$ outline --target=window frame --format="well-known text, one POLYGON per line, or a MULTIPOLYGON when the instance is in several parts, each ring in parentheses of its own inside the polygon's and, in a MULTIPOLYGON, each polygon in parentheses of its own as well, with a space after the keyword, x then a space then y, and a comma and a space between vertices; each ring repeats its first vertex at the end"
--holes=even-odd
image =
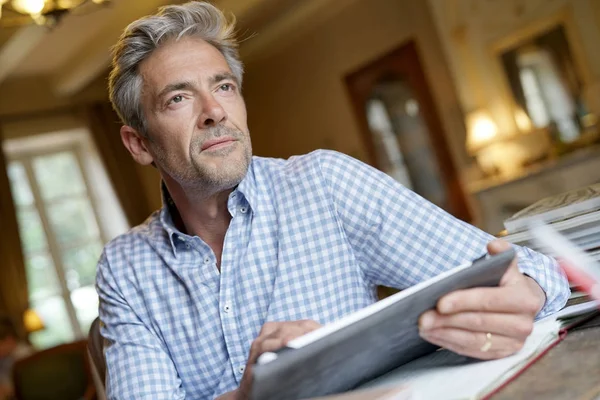
MULTIPOLYGON (((39 303, 60 296, 63 302, 68 319, 70 332, 75 340, 87 337, 77 314, 77 308, 71 297, 79 288, 69 288, 66 264, 63 259, 69 250, 100 242, 102 246, 115 236, 129 228, 124 215, 104 166, 100 160, 89 131, 82 128, 59 132, 50 132, 29 137, 9 139, 2 144, 8 165, 14 162, 20 163, 24 170, 32 196, 32 204, 20 205, 15 202, 15 211, 34 210, 39 217, 41 226, 45 235, 46 249, 26 253, 22 243, 23 255, 25 260, 42 255, 48 256, 53 263, 58 285, 57 291, 35 298, 29 293, 28 300, 33 303, 39 303), (35 176, 34 160, 39 157, 62 153, 67 152, 73 155, 79 169, 84 189, 79 193, 64 195, 47 200, 43 198, 42 189, 35 176), (85 199, 91 207, 93 217, 98 230, 95 236, 66 244, 61 244, 53 231, 48 209, 49 205, 61 203, 61 201, 85 199), (113 206, 107 216, 107 204, 99 204, 108 202, 109 206, 113 206), (114 205, 118 205, 118 210, 113 210, 114 205)), ((89 283, 84 283, 80 288, 90 287, 89 283)))

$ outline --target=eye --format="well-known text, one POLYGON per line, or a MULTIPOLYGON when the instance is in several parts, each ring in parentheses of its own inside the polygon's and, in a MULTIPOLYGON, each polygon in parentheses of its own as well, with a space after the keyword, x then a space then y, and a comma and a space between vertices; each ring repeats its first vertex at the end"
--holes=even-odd
POLYGON ((230 83, 225 83, 220 86, 220 90, 225 91, 232 91, 234 90, 234 86, 230 83))
POLYGON ((183 96, 181 95, 177 95, 170 99, 169 103, 181 103, 179 102, 183 101, 183 96))

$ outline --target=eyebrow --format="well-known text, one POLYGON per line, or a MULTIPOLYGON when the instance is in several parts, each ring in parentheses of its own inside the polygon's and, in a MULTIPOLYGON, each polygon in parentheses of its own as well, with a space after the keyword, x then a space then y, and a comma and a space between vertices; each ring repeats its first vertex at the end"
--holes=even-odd
POLYGON ((158 99, 162 99, 165 95, 171 92, 180 90, 189 89, 193 87, 195 85, 189 81, 183 81, 181 82, 177 82, 169 84, 166 85, 159 93, 157 97, 158 99))
POLYGON ((228 72, 223 72, 215 74, 211 79, 210 78, 212 84, 215 84, 221 82, 225 80, 231 80, 237 83, 238 83, 236 78, 232 73, 228 72))

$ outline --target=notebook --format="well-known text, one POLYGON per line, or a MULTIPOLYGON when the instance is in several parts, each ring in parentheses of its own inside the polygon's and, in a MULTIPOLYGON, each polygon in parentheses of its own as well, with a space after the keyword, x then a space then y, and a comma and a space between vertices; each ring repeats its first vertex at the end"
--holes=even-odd
POLYGON ((402 366, 364 385, 361 389, 382 389, 404 387, 411 393, 411 399, 462 400, 487 399, 509 383, 563 339, 569 330, 597 314, 600 301, 591 301, 584 303, 568 307, 557 313, 535 323, 533 332, 527 339, 522 349, 514 355, 497 360, 483 361, 461 356, 446 350, 438 351, 402 366))
POLYGON ((253 370, 252 399, 269 400, 301 399, 345 392, 373 379, 399 366, 435 351, 437 347, 421 339, 418 332, 418 318, 424 312, 435 307, 439 298, 452 291, 474 287, 497 286, 515 255, 513 249, 493 256, 487 256, 452 269, 345 317, 337 322, 323 327, 288 343, 286 347, 277 352, 262 354, 253 370))

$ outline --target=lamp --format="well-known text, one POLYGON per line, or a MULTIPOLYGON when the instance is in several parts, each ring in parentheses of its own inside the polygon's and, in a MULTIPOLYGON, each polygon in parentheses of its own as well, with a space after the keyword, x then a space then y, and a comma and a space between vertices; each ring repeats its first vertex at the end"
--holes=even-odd
POLYGON ((15 10, 15 11, 19 12, 23 14, 38 15, 41 13, 45 6, 45 0, 12 0, 12 6, 15 10))
POLYGON ((56 24, 61 17, 68 12, 86 5, 92 6, 110 2, 110 0, 0 0, 0 23, 4 26, 11 26, 27 24, 34 22, 39 25, 45 25, 50 26, 56 24), (2 12, 4 7, 4 16, 2 12))
POLYGON ((36 311, 32 309, 27 309, 23 315, 23 321, 25 329, 28 334, 39 331, 45 329, 44 323, 36 311))
POLYGON ((494 175, 499 174, 506 178, 515 176, 520 173, 525 155, 522 148, 518 144, 511 140, 514 138, 499 134, 497 125, 488 112, 483 109, 479 109, 472 112, 467 115, 466 123, 467 127, 467 141, 466 146, 469 153, 476 157, 478 164, 483 172, 487 175, 494 175))
POLYGON ((470 154, 474 155, 484 147, 492 143, 496 139, 498 132, 497 126, 487 111, 483 110, 476 110, 476 111, 469 113, 467 117, 467 148, 470 154))

